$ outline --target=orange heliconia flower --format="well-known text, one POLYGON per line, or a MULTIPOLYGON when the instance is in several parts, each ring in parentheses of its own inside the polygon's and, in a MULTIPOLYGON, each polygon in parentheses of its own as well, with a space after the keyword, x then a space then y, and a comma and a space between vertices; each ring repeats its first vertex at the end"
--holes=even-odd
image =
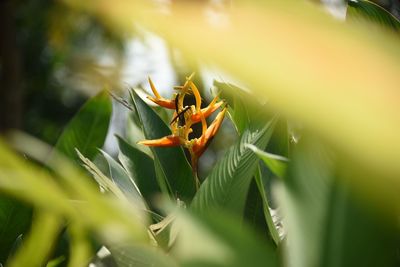
POLYGON ((199 182, 197 176, 197 163, 199 158, 207 148, 212 139, 216 134, 220 127, 224 118, 226 111, 226 107, 218 114, 210 126, 207 126, 206 118, 210 116, 214 112, 225 103, 222 101, 218 101, 218 96, 213 99, 207 107, 201 109, 201 96, 198 89, 192 80, 194 73, 186 78, 186 83, 182 86, 173 87, 178 91, 171 100, 161 97, 150 78, 149 81, 151 89, 155 97, 148 96, 147 98, 162 107, 175 110, 170 124, 171 128, 172 134, 155 140, 143 140, 138 143, 149 146, 163 147, 182 146, 189 150, 191 158, 192 168, 196 178, 196 185, 199 186, 199 182), (192 131, 192 125, 196 123, 202 123, 202 135, 198 138, 189 139, 189 135, 192 131), (187 106, 183 106, 184 99, 186 94, 193 94, 195 98, 195 105, 187 106))

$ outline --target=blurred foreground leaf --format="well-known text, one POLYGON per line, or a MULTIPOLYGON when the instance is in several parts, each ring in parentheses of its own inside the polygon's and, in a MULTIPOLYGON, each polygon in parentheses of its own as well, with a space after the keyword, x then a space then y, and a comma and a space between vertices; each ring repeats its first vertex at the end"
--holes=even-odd
POLYGON ((4 264, 5 263, 14 244, 18 237, 23 234, 27 231, 31 223, 31 208, 12 198, 0 195, 0 263, 4 264))
POLYGON ((141 245, 137 245, 129 244, 124 245, 118 244, 120 245, 114 245, 109 248, 118 266, 119 267, 128 267, 132 266, 139 267, 149 267, 153 266, 162 267, 176 267, 178 266, 173 259, 173 258, 166 254, 161 250, 155 247, 141 245))
POLYGON ((256 236, 247 225, 240 222, 240 217, 234 216, 229 216, 224 212, 221 211, 217 212, 211 212, 200 216, 192 213, 182 212, 179 213, 173 226, 180 232, 176 243, 172 250, 171 254, 178 259, 181 266, 194 267, 204 267, 227 266, 225 267, 257 266, 274 267, 278 266, 278 259, 273 248, 256 236))
POLYGON ((81 171, 55 152, 49 162, 46 154, 39 154, 44 151, 51 151, 44 144, 20 134, 15 137, 21 148, 26 148, 29 155, 42 162, 47 161, 59 179, 54 179, 50 173, 20 158, 0 142, 0 186, 0 190, 31 204, 37 209, 56 214, 69 221, 76 221, 88 228, 106 243, 121 241, 133 240, 141 242, 149 240, 145 231, 146 217, 138 210, 123 200, 101 194, 96 186, 86 178, 81 171))
POLYGON ((281 204, 287 238, 285 245, 284 260, 288 266, 304 267, 315 266, 396 266, 396 253, 399 234, 397 226, 393 227, 393 223, 388 223, 387 218, 381 216, 381 212, 369 209, 346 183, 347 179, 338 179, 341 172, 336 163, 335 154, 321 143, 314 139, 304 138, 295 150, 287 175, 278 191, 278 199, 281 204))
POLYGON ((54 214, 42 212, 36 214, 31 230, 27 238, 24 242, 21 247, 13 258, 8 262, 7 266, 15 267, 26 266, 39 267, 44 265, 47 261, 52 249, 53 245, 56 240, 61 229, 63 223, 60 217, 59 217, 54 214))

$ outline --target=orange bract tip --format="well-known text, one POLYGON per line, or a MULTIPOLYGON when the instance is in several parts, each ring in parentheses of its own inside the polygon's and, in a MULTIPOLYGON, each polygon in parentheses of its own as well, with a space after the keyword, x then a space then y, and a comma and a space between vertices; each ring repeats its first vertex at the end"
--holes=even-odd
POLYGON ((195 73, 196 72, 192 72, 190 76, 185 78, 188 80, 190 80, 194 77, 195 73))
POLYGON ((154 98, 150 96, 147 96, 147 98, 156 104, 162 107, 170 109, 175 109, 175 102, 174 100, 170 100, 163 98, 154 98))
MULTIPOLYGON (((220 107, 220 106, 225 102, 221 101, 214 104, 210 103, 210 105, 205 108, 201 109, 201 111, 204 117, 206 118, 208 117, 220 107)), ((201 121, 201 117, 199 113, 196 113, 191 116, 192 123, 196 123, 201 121)))
POLYGON ((147 140, 139 141, 138 144, 147 145, 145 146, 162 147, 169 147, 182 145, 179 137, 177 136, 171 135, 169 136, 163 137, 159 139, 147 140))
POLYGON ((208 146, 212 139, 215 135, 219 129, 223 121, 227 108, 225 107, 217 116, 210 126, 209 126, 205 132, 200 138, 195 140, 192 147, 193 152, 196 157, 199 158, 203 153, 208 146))
POLYGON ((223 121, 227 108, 225 107, 217 116, 210 126, 208 128, 205 135, 205 138, 208 139, 214 136, 219 129, 223 121))
POLYGON ((157 98, 161 98, 161 97, 152 81, 150 77, 148 77, 148 79, 151 89, 153 93, 156 97, 157 98))

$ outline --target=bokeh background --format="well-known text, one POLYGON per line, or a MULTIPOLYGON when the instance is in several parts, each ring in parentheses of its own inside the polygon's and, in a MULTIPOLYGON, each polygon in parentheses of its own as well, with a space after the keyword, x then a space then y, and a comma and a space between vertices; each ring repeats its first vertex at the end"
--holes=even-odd
MULTIPOLYGON (((281 113, 292 128, 292 142, 297 142, 296 128, 303 129, 335 150, 339 176, 351 184, 351 196, 358 193, 365 202, 362 207, 377 213, 377 229, 388 234, 390 240, 397 244, 398 227, 400 158, 399 65, 400 60, 398 30, 393 32, 375 25, 346 20, 347 4, 341 0, 307 1, 269 1, 270 7, 262 1, 249 1, 252 5, 246 6, 247 1, 205 0, 190 1, 191 5, 185 6, 189 1, 154 1, 156 13, 147 13, 146 1, 91 1, 83 2, 71 0, 57 1, 33 1, 3 0, 0 5, 0 133, 5 134, 12 130, 21 130, 54 147, 63 129, 86 100, 105 88, 128 100, 128 88, 138 88, 142 95, 150 92, 147 80, 149 75, 163 96, 170 97, 174 85, 182 84, 189 73, 196 72, 195 81, 205 99, 205 105, 215 94, 214 81, 231 83, 255 92, 254 97, 271 104, 271 108, 281 113), (201 4, 209 23, 214 27, 203 28, 202 15, 192 5, 201 4), (162 16, 172 11, 177 13, 169 19, 162 16), (237 2, 244 8, 235 14, 237 2), (232 22, 226 14, 232 11, 232 22)), ((143 138, 128 120, 132 119, 123 105, 113 99, 113 115, 104 148, 110 155, 116 156, 118 149, 114 134, 121 135, 133 144, 143 138)), ((221 130, 200 162, 200 177, 204 178, 217 160, 238 137, 230 121, 226 119, 221 130)), ((319 206, 324 184, 309 183, 308 176, 300 181, 306 190, 318 196, 308 205, 289 214, 295 233, 303 233, 302 223, 312 225, 313 212, 309 207, 319 206), (306 219, 298 224, 297 216, 306 219)), ((400 2, 396 0, 376 1, 376 3, 399 19, 400 2)), ((310 158, 318 166, 318 147, 297 155, 297 159, 310 158)), ((308 164, 299 164, 299 173, 308 171, 308 164)), ((354 231, 355 240, 365 234, 354 231)), ((378 244, 374 244, 386 252, 391 252, 378 244)), ((300 250, 296 256, 302 258, 304 253, 300 250)), ((301 207, 302 202, 292 201, 301 207)), ((354 214, 349 214, 349 224, 354 214)), ((350 243, 349 248, 359 248, 350 243)), ((297 247, 306 247, 300 242, 297 247)))

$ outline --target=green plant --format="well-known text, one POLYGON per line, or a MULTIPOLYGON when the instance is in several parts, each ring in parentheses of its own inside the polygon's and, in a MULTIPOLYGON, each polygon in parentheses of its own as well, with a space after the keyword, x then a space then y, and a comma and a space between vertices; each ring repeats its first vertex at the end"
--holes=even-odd
MULTIPOLYGON (((395 266, 399 264, 398 184, 399 169, 397 165, 398 132, 398 114, 391 114, 392 101, 383 112, 376 108, 366 109, 371 100, 345 99, 340 90, 348 89, 351 95, 361 96, 356 89, 365 81, 365 90, 374 92, 376 80, 367 75, 374 66, 366 66, 366 77, 339 75, 337 88, 330 83, 331 76, 322 71, 323 78, 316 78, 314 85, 306 72, 284 60, 280 63, 256 62, 259 69, 239 67, 240 60, 260 51, 260 58, 275 57, 271 51, 264 52, 251 37, 248 43, 233 43, 218 55, 206 44, 178 44, 187 53, 197 50, 203 57, 212 59, 247 81, 255 89, 249 92, 231 84, 215 82, 221 98, 227 102, 227 113, 237 132, 238 140, 215 165, 209 175, 196 184, 195 161, 189 162, 180 144, 189 149, 189 154, 197 156, 187 135, 177 135, 149 105, 131 89, 129 103, 122 101, 131 111, 132 118, 126 123, 137 123, 147 140, 156 140, 144 144, 173 144, 175 147, 153 147, 145 153, 140 144, 130 143, 122 137, 117 136, 119 148, 118 161, 100 149, 103 145, 111 115, 111 99, 104 91, 88 101, 68 125, 54 149, 20 133, 13 134, 10 143, 26 157, 14 153, 6 143, 0 143, 0 190, 8 196, 1 199, 1 262, 11 266, 86 266, 100 246, 105 246, 118 266, 395 266), (283 233, 278 228, 271 206, 278 206, 283 219, 283 233), (303 96, 325 85, 328 93, 319 99, 303 96), (282 114, 304 121, 305 129, 297 130, 282 114), (282 65, 298 70, 289 82, 282 65), (373 130, 363 122, 379 117, 373 130), (235 54, 237 48, 252 48, 256 50, 235 54), (258 101, 260 96, 271 96, 271 101, 258 101), (266 68, 267 77, 259 77, 262 67, 266 68), (332 113, 349 117, 332 118, 332 113), (177 136, 184 139, 170 143, 177 136)), ((319 33, 318 28, 305 23, 314 20, 344 31, 331 32, 339 50, 349 55, 357 48, 343 49, 352 42, 338 40, 355 29, 361 29, 355 36, 367 41, 360 26, 339 26, 311 8, 292 4, 313 17, 298 21, 300 30, 312 39, 307 44, 312 45, 315 40, 323 41, 308 31, 307 26, 319 33)), ((186 20, 193 10, 191 4, 170 21, 154 22, 143 16, 146 4, 133 3, 138 21, 162 31, 173 43, 171 26, 184 37, 193 34, 184 27, 203 25, 197 20, 186 20), (187 24, 179 23, 182 18, 187 24)), ((247 6, 235 15, 239 22, 252 22, 241 17, 257 19, 262 25, 271 18, 258 17, 261 11, 272 16, 294 8, 272 3, 270 11, 265 8, 266 4, 258 4, 259 9, 247 6)), ((105 12, 90 5, 83 7, 110 22, 125 25, 127 8, 116 7, 105 12)), ((391 92, 397 78, 390 75, 392 66, 399 71, 399 65, 392 58, 386 59, 383 52, 376 54, 377 63, 388 71, 384 92, 391 92)), ((182 127, 187 121, 180 116, 201 114, 198 100, 192 114, 186 113, 184 105, 176 107, 172 120, 182 127)), ((384 11, 364 12, 371 4, 366 1, 358 1, 364 8, 350 14, 367 20, 372 16, 389 16, 384 11)), ((278 35, 268 46, 273 49, 275 44, 287 45, 283 36, 278 35)), ((290 51, 305 66, 315 58, 300 57, 296 51, 290 51)), ((383 39, 398 43, 393 35, 377 33, 383 39)), ((226 31, 226 38, 219 45, 225 45, 236 32, 226 31)), ((211 38, 215 32, 200 31, 196 34, 211 38)), ((355 59, 369 60, 360 53, 355 53, 355 59)), ((397 25, 391 16, 384 25, 397 25)), ((238 32, 250 37, 241 27, 238 32)), ((220 125, 212 130, 213 137, 220 125)), ((286 20, 275 18, 279 23, 286 20)), ((202 145, 208 145, 208 139, 202 145)))

